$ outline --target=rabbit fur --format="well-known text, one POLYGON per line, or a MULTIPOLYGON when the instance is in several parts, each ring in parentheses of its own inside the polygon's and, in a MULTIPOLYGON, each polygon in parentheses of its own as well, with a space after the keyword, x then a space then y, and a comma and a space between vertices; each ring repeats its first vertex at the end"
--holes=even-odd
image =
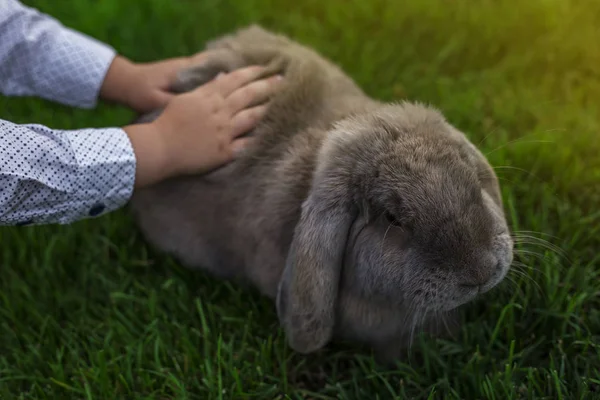
MULTIPOLYGON (((394 357, 409 345, 415 328, 438 334, 442 316, 491 289, 503 280, 512 263, 513 245, 505 217, 497 177, 483 154, 435 108, 412 102, 382 103, 367 96, 340 68, 311 49, 280 34, 252 25, 207 43, 208 58, 204 63, 182 71, 172 88, 174 92, 186 92, 214 78, 219 73, 254 64, 267 65, 267 74, 281 73, 285 77, 280 91, 271 99, 267 116, 250 134, 257 139, 239 159, 205 175, 174 178, 136 192, 131 201, 132 210, 146 240, 160 250, 172 254, 186 267, 201 269, 223 279, 244 279, 275 301, 278 316, 290 346, 301 354, 317 351, 336 338, 367 344, 385 357, 394 357)), ((140 122, 152 121, 161 110, 142 116, 140 122)))

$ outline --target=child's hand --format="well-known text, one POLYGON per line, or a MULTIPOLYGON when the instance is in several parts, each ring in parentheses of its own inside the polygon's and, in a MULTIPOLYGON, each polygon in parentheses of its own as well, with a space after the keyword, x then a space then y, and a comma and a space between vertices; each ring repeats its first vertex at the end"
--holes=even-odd
POLYGON ((237 70, 219 77, 193 91, 173 97, 168 103, 164 111, 156 120, 148 124, 131 125, 124 128, 130 139, 137 158, 136 189, 176 175, 206 172, 232 160, 252 139, 239 137, 253 128, 265 114, 266 104, 252 107, 252 104, 264 102, 278 87, 281 77, 277 76, 266 79, 257 80, 263 70, 262 67, 253 66, 237 70))
POLYGON ((179 71, 191 65, 199 63, 207 56, 207 52, 201 52, 191 57, 182 57, 147 63, 134 63, 124 57, 117 55, 109 68, 100 91, 100 97, 106 100, 115 102, 126 106, 139 113, 148 112, 165 106, 174 95, 167 90, 179 71))

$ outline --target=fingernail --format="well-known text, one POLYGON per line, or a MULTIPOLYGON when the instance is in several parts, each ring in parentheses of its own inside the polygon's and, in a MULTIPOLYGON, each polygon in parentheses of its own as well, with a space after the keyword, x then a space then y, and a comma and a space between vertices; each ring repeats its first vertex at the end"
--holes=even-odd
POLYGON ((233 153, 235 158, 237 158, 241 156, 244 152, 246 149, 244 145, 237 145, 233 147, 233 153))
POLYGON ((284 76, 283 78, 283 75, 276 75, 276 79, 279 80, 283 80, 284 76))
POLYGON ((249 137, 245 137, 247 138, 241 138, 234 141, 232 147, 233 153, 235 158, 239 157, 246 152, 253 139, 249 137))
POLYGON ((223 72, 219 72, 215 78, 216 79, 218 79, 224 76, 226 74, 223 72))

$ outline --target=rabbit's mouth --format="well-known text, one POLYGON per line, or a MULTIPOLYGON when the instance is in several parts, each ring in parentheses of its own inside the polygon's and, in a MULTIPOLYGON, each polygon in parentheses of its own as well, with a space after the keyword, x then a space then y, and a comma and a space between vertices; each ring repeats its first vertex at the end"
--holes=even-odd
POLYGON ((449 300, 439 302, 443 309, 439 311, 449 311, 467 303, 488 292, 497 286, 503 281, 509 270, 513 259, 513 242, 509 234, 501 234, 496 237, 493 244, 493 253, 498 261, 485 282, 479 282, 475 284, 458 283, 452 291, 452 294, 448 293, 441 296, 449 300))
POLYGON ((496 236, 493 247, 499 261, 498 266, 492 276, 487 283, 481 286, 481 294, 488 292, 502 282, 508 273, 513 261, 514 253, 513 255, 514 241, 509 233, 504 233, 496 236))
POLYGON ((459 287, 456 291, 458 292, 458 297, 459 299, 454 307, 448 308, 450 309, 445 311, 451 310, 467 303, 475 299, 479 295, 483 294, 483 285, 476 286, 466 285, 459 285, 459 287))

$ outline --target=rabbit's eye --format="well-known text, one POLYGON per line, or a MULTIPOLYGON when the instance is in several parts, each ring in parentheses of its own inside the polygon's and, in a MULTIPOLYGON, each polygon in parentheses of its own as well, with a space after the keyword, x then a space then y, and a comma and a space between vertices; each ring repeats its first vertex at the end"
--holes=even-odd
POLYGON ((401 224, 396 217, 389 212, 385 212, 385 217, 386 219, 391 225, 399 227, 401 224))

